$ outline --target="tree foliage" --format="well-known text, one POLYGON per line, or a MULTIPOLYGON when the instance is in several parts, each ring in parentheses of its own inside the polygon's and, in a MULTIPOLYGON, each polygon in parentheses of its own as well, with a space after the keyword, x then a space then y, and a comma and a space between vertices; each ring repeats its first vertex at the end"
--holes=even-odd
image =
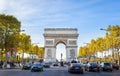
POLYGON ((120 26, 119 25, 115 25, 111 26, 110 25, 106 28, 108 29, 104 29, 106 32, 106 36, 104 38, 100 37, 102 38, 97 38, 95 41, 93 38, 89 44, 89 47, 88 45, 86 46, 80 47, 78 56, 81 57, 82 56, 83 57, 87 55, 87 56, 95 54, 97 52, 105 53, 103 52, 105 51, 109 51, 112 47, 112 50, 114 54, 112 55, 115 57, 110 56, 110 55, 105 57, 101 56, 105 59, 102 60, 106 60, 110 61, 112 57, 113 58, 117 60, 120 60, 119 58, 120 58, 119 54, 120 48, 120 26), (89 48, 86 50, 85 47, 89 48), (86 52, 87 50, 87 54, 86 52))
POLYGON ((18 19, 11 15, 0 14, 0 39, 1 39, 0 43, 1 47, 0 48, 4 49, 11 48, 15 47, 16 46, 18 41, 17 38, 17 34, 19 34, 21 25, 21 22, 18 20, 16 20, 18 19))
POLYGON ((1 14, 0 15, 0 50, 1 48, 0 53, 0 57, 2 53, 3 57, 6 57, 6 53, 7 49, 10 49, 12 52, 13 48, 17 48, 17 52, 18 52, 24 55, 23 53, 27 53, 29 54, 34 53, 34 54, 39 56, 40 57, 44 57, 44 47, 41 47, 32 45, 31 41, 31 37, 28 35, 24 33, 21 34, 20 32, 23 31, 19 28, 21 28, 21 22, 15 17, 11 15, 1 14))

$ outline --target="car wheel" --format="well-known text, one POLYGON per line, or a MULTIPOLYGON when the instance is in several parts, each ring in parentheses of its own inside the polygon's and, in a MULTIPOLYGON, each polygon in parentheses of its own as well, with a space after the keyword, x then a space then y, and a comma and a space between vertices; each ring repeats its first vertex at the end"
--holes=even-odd
POLYGON ((114 70, 109 70, 112 72, 114 70))
POLYGON ((119 68, 116 69, 119 70, 119 68))
POLYGON ((104 67, 103 69, 102 67, 102 71, 105 71, 104 67))
POLYGON ((88 67, 87 71, 90 72, 90 69, 88 67))
POLYGON ((97 72, 100 72, 100 69, 98 69, 97 72))
POLYGON ((70 70, 67 71, 70 73, 70 70))
POLYGON ((67 72, 72 73, 70 70, 67 72))
POLYGON ((84 71, 80 72, 82 74, 85 72, 82 72, 84 71))

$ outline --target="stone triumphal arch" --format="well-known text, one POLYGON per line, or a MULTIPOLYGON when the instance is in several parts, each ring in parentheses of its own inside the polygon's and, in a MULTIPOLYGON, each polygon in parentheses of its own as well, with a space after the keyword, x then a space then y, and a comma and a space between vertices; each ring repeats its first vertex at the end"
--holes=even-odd
POLYGON ((62 43, 65 45, 66 51, 66 61, 70 61, 77 58, 77 40, 78 36, 77 29, 75 28, 45 28, 44 31, 44 41, 45 43, 44 42, 45 46, 44 60, 47 61, 53 61, 51 62, 56 61, 56 48, 57 44, 62 43))

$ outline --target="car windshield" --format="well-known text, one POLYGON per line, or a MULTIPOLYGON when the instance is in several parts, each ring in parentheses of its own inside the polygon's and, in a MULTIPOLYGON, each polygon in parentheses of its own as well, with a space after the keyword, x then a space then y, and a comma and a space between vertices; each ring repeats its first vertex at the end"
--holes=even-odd
POLYGON ((90 63, 90 65, 95 66, 97 66, 97 63, 90 63))
POLYGON ((51 63, 43 63, 49 65, 51 63))
POLYGON ((72 66, 82 66, 78 63, 72 63, 72 66))
POLYGON ((54 62, 53 64, 58 64, 58 62, 54 62))
POLYGON ((104 63, 104 65, 110 66, 110 63, 104 63))
POLYGON ((41 66, 41 64, 35 64, 32 66, 41 66))
POLYGON ((30 65, 30 63, 24 63, 24 65, 30 65))

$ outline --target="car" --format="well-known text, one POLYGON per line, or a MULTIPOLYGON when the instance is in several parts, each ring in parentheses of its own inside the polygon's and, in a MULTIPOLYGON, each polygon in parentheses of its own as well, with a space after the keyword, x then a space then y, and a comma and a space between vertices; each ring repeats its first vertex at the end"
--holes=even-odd
POLYGON ((37 62, 38 63, 34 63, 31 68, 31 72, 39 71, 43 71, 43 65, 41 63, 37 62))
POLYGON ((0 67, 1 69, 3 65, 3 61, 0 61, 0 67))
POLYGON ((22 70, 30 70, 30 69, 32 65, 31 63, 27 62, 26 61, 23 65, 22 70))
POLYGON ((46 62, 42 65, 46 68, 50 68, 50 64, 51 66, 50 62, 46 62))
POLYGON ((95 62, 90 62, 86 65, 85 70, 86 70, 90 72, 91 71, 95 71, 99 72, 100 70, 100 66, 95 62))
POLYGON ((53 64, 51 65, 55 66, 59 66, 59 62, 53 62, 53 64))
POLYGON ((111 71, 112 73, 113 69, 112 64, 108 62, 103 62, 99 65, 101 66, 101 70, 104 71, 111 71))
POLYGON ((83 74, 84 72, 82 65, 79 63, 71 63, 68 67, 68 72, 73 73, 79 73, 83 74))
POLYGON ((112 65, 113 69, 119 70, 119 65, 117 63, 113 63, 112 65))
POLYGON ((77 63, 77 61, 76 60, 72 60, 71 63, 77 63))

